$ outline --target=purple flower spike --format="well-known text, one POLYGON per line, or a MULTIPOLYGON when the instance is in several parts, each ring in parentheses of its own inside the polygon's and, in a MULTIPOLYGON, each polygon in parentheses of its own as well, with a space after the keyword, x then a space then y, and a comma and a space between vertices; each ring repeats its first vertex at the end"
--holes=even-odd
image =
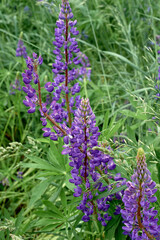
POLYGON ((133 239, 138 239, 136 240, 145 239, 156 239, 156 240, 160 239, 160 226, 157 225, 157 219, 153 217, 157 216, 157 212, 154 207, 150 208, 150 202, 154 202, 158 199, 152 195, 158 190, 155 187, 155 182, 151 178, 151 174, 147 168, 145 160, 144 150, 140 147, 137 154, 137 168, 131 178, 133 182, 128 182, 127 185, 128 188, 125 190, 124 195, 122 201, 124 202, 125 208, 121 212, 122 216, 124 220, 123 222, 125 226, 122 227, 125 235, 129 235, 133 239))
POLYGON ((21 179, 23 179, 23 172, 22 171, 18 171, 17 173, 17 177, 21 179))
POLYGON ((17 76, 17 78, 15 80, 14 84, 10 84, 11 90, 10 91, 10 95, 13 94, 17 93, 14 91, 12 91, 12 89, 16 90, 21 91, 22 88, 19 80, 17 76))
MULTIPOLYGON (((97 170, 98 166, 99 170, 107 176, 109 166, 116 166, 110 156, 105 154, 98 150, 93 150, 93 147, 98 146, 99 129, 96 126, 95 116, 90 106, 88 99, 82 99, 78 109, 74 113, 75 117, 70 130, 69 136, 64 136, 64 149, 61 154, 69 154, 71 162, 68 164, 73 168, 71 172, 72 177, 69 181, 77 187, 74 190, 74 196, 77 197, 83 196, 83 199, 77 208, 82 211, 84 215, 82 219, 84 221, 89 221, 91 216, 94 212, 94 211, 98 213, 97 218, 103 226, 107 225, 107 221, 111 220, 111 216, 105 215, 110 206, 108 202, 115 198, 118 200, 121 200, 122 193, 120 192, 107 197, 100 198, 95 201, 93 201, 94 196, 98 196, 102 192, 113 189, 111 185, 105 186, 101 181, 101 176, 97 170)), ((125 184, 125 180, 118 174, 116 180, 119 181, 116 186, 118 187, 125 184), (120 181, 123 180, 123 182, 120 181)), ((118 210, 116 213, 118 214, 118 210)))
POLYGON ((24 56, 22 57, 27 58, 26 46, 25 48, 23 41, 20 39, 18 42, 17 48, 16 51, 16 56, 19 57, 24 56))
MULTIPOLYGON (((91 76, 91 68, 90 63, 88 58, 84 53, 80 52, 78 52, 78 55, 77 53, 79 60, 78 59, 78 64, 82 65, 81 66, 78 70, 77 68, 77 74, 80 81, 83 81, 85 79, 90 81, 91 79, 90 80, 91 76)), ((77 64, 77 60, 76 58, 76 62, 77 64)))
POLYGON ((25 93, 27 93, 26 100, 23 101, 23 102, 27 107, 31 107, 30 108, 28 111, 28 113, 34 113, 36 108, 36 106, 38 102, 38 98, 36 94, 36 90, 31 86, 31 84, 33 81, 35 85, 36 84, 38 83, 38 79, 39 77, 36 71, 35 70, 37 67, 39 63, 38 63, 36 58, 37 56, 37 54, 33 53, 33 55, 35 59, 33 59, 29 57, 27 57, 26 62, 28 68, 23 74, 22 72, 23 82, 26 84, 22 88, 25 93))
MULTIPOLYGON (((54 89, 53 96, 53 101, 60 102, 61 100, 61 96, 65 95, 65 105, 61 106, 61 112, 63 112, 63 118, 57 118, 57 111, 53 110, 52 116, 57 120, 71 126, 71 112, 73 115, 75 110, 78 106, 80 101, 76 102, 75 97, 72 102, 74 104, 70 104, 69 99, 71 95, 74 95, 80 91, 80 87, 77 82, 72 88, 69 83, 74 80, 78 78, 78 73, 76 67, 78 68, 77 64, 79 63, 79 56, 76 55, 79 51, 78 44, 74 35, 79 34, 76 28, 77 20, 71 20, 73 17, 72 11, 68 0, 64 0, 61 5, 61 8, 58 21, 56 22, 55 35, 55 40, 52 42, 55 47, 53 53, 56 57, 56 61, 52 64, 53 68, 52 70, 54 75, 53 78, 53 85, 54 89), (66 118, 67 114, 69 116, 66 118), (64 108, 62 108, 65 107, 65 111, 64 108), (74 69, 73 67, 74 64, 74 69)), ((48 91, 52 91, 51 84, 47 83, 45 86, 48 91)))

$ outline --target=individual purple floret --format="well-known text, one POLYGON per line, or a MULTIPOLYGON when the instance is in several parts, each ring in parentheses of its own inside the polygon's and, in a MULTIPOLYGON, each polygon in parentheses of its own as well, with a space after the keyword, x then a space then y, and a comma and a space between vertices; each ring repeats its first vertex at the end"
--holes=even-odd
POLYGON ((151 178, 151 174, 147 168, 145 160, 144 150, 140 147, 137 154, 137 167, 134 173, 131 178, 133 182, 128 182, 127 185, 128 188, 125 190, 124 195, 122 200, 124 203, 124 209, 120 211, 124 220, 123 222, 125 226, 122 227, 124 231, 123 234, 128 235, 134 240, 139 240, 144 239, 148 240, 153 239, 160 240, 160 227, 157 223, 159 218, 156 218, 157 212, 154 207, 151 207, 150 204, 157 201, 157 199, 154 195, 157 190, 155 188, 156 184, 151 178))
MULTIPOLYGON (((110 206, 108 203, 116 197, 114 194, 107 197, 100 198, 95 201, 93 199, 94 196, 97 196, 101 193, 108 190, 112 190, 112 185, 104 185, 101 180, 103 174, 107 176, 110 170, 114 170, 116 166, 113 161, 113 158, 109 156, 98 150, 93 150, 93 147, 98 146, 99 129, 96 126, 95 116, 90 106, 88 99, 82 99, 78 109, 75 112, 75 117, 70 130, 70 135, 64 137, 65 148, 62 152, 62 154, 69 154, 71 162, 68 164, 73 168, 71 172, 72 178, 70 182, 74 184, 76 187, 73 194, 75 197, 84 196, 81 202, 77 208, 82 211, 84 215, 82 219, 84 222, 89 221, 92 214, 96 214, 98 219, 104 227, 107 225, 106 221, 108 221, 112 218, 106 213, 110 206)), ((117 181, 121 180, 120 175, 117 176, 117 181)), ((121 199, 119 193, 119 196, 117 192, 117 199, 121 199)))
POLYGON ((20 39, 18 42, 17 48, 16 51, 16 56, 19 57, 24 56, 22 57, 27 58, 26 46, 25 48, 23 41, 20 39))

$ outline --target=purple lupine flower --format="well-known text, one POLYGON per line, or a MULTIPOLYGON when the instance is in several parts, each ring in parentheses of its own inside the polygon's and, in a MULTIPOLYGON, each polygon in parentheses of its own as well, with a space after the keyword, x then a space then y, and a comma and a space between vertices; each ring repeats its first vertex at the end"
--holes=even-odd
POLYGON ((123 222, 125 226, 122 227, 124 231, 123 234, 128 235, 135 240, 145 239, 147 240, 152 239, 156 239, 156 240, 160 239, 160 226, 157 225, 158 219, 156 218, 157 212, 154 207, 150 208, 150 204, 157 201, 157 199, 154 195, 157 190, 155 188, 156 184, 151 178, 151 174, 148 169, 146 164, 144 152, 143 148, 139 148, 137 155, 137 167, 134 173, 131 178, 133 182, 128 182, 127 185, 128 188, 125 190, 124 195, 122 200, 124 203, 125 208, 120 211, 124 220, 123 222))
POLYGON ((7 177, 6 177, 0 181, 0 183, 4 186, 9 186, 9 181, 7 177))
POLYGON ((42 64, 42 59, 40 56, 37 60, 37 54, 33 53, 33 59, 28 57, 27 62, 26 60, 28 69, 22 74, 25 85, 22 89, 27 93, 26 100, 24 100, 24 104, 31 108, 27 111, 30 113, 35 111, 36 105, 40 106, 41 119, 43 127, 47 125, 46 118, 54 124, 53 128, 44 132, 44 136, 48 136, 53 140, 57 140, 58 137, 66 135, 69 130, 68 126, 71 127, 72 117, 76 109, 79 105, 80 101, 80 96, 75 96, 80 92, 80 87, 78 83, 74 84, 70 83, 77 78, 77 72, 76 67, 79 62, 78 58, 76 58, 79 51, 78 44, 76 40, 75 36, 79 33, 76 28, 77 20, 71 20, 73 16, 68 0, 63 0, 61 6, 60 14, 59 15, 59 19, 56 23, 55 34, 55 41, 52 43, 56 46, 53 52, 56 58, 53 64, 53 69, 52 70, 54 74, 53 82, 47 82, 44 87, 50 94, 54 94, 49 105, 48 102, 48 97, 46 104, 42 103, 41 92, 41 88, 40 83, 38 79, 37 68, 38 65, 42 64), (34 81, 35 84, 38 84, 38 97, 37 97, 35 88, 30 84, 34 81))
MULTIPOLYGON (((80 102, 80 96, 77 96, 77 93, 79 93, 80 89, 79 83, 70 83, 77 78, 77 72, 76 67, 79 62, 78 58, 76 58, 79 51, 78 44, 75 37, 79 33, 76 28, 77 20, 71 20, 73 16, 68 0, 64 0, 62 3, 58 21, 56 22, 55 35, 55 41, 53 41, 55 48, 53 52, 56 58, 53 64, 53 82, 47 82, 44 87, 49 93, 54 95, 50 100, 48 94, 46 99, 45 112, 41 102, 39 101, 41 116, 42 125, 47 126, 46 115, 49 120, 59 124, 60 128, 54 125, 50 130, 42 129, 46 132, 42 136, 47 136, 51 139, 56 141, 59 136, 64 136, 63 132, 67 133, 71 124, 73 115, 80 102), (61 127, 62 131, 59 131, 61 127)), ((37 56, 34 52, 33 59, 28 59, 27 65, 28 69, 23 75, 23 81, 27 86, 22 88, 27 94, 26 100, 24 103, 32 109, 29 111, 34 111, 36 103, 28 100, 37 93, 30 84, 34 77, 34 83, 37 84, 38 80, 37 71, 34 71, 34 66, 37 56)), ((42 64, 39 60, 37 64, 42 64)))
POLYGON ((26 46, 25 48, 23 41, 20 39, 18 42, 17 48, 16 51, 16 56, 19 57, 24 56, 22 57, 27 58, 26 46))
POLYGON ((78 70, 77 68, 78 77, 81 82, 84 78, 85 78, 85 79, 90 81, 91 79, 90 80, 91 74, 91 66, 88 58, 84 53, 80 52, 78 54, 79 60, 79 64, 82 65, 78 70))
POLYGON ((38 83, 38 75, 36 71, 34 70, 36 69, 38 65, 42 64, 43 61, 41 55, 37 60, 37 56, 34 52, 33 55, 33 59, 29 57, 27 57, 26 62, 28 68, 23 74, 22 72, 23 82, 26 84, 22 88, 25 93, 27 93, 26 100, 23 100, 24 105, 31 108, 28 111, 28 113, 34 113, 36 108, 36 104, 38 103, 38 98, 36 94, 36 90, 31 86, 31 84, 33 81, 35 85, 36 84, 38 83))
MULTIPOLYGON (((116 167, 111 156, 105 154, 98 150, 93 150, 93 147, 98 146, 99 129, 96 126, 95 116, 90 106, 88 99, 82 99, 78 109, 75 112, 75 117, 70 130, 70 134, 64 137, 64 149, 61 154, 69 154, 71 160, 69 164, 73 169, 71 171, 72 179, 69 181, 76 186, 74 190, 74 197, 84 196, 81 198, 83 198, 77 209, 81 210, 84 214, 82 221, 89 221, 92 214, 94 213, 98 213, 97 218, 103 226, 107 225, 106 221, 108 221, 112 218, 107 213, 110 206, 109 203, 112 200, 116 198, 117 200, 121 199, 122 194, 117 192, 117 196, 113 194, 109 196, 98 199, 95 201, 93 200, 94 196, 97 196, 101 193, 108 190, 112 190, 113 185, 109 185, 105 186, 101 181, 101 174, 105 174, 107 176, 108 173, 116 167), (98 166, 99 172, 97 169, 98 166), (100 175, 99 170, 101 173, 100 175)), ((120 184, 119 181, 124 180, 119 174, 116 179, 118 188, 120 184)))
MULTIPOLYGON (((54 87, 53 97, 53 101, 59 102, 62 106, 65 100, 65 105, 60 108, 66 107, 67 109, 60 110, 63 112, 63 115, 58 122, 69 124, 71 127, 71 113, 73 113, 77 106, 76 103, 76 98, 71 102, 74 104, 70 104, 69 95, 74 95, 80 91, 80 87, 78 83, 74 84, 74 85, 69 83, 77 78, 77 72, 75 67, 79 62, 78 58, 76 58, 79 51, 78 44, 75 37, 79 33, 76 28, 77 20, 70 20, 74 17, 70 6, 68 0, 63 0, 61 6, 61 11, 60 9, 59 19, 56 23, 55 34, 55 41, 52 42, 55 47, 53 51, 56 58, 53 64, 53 68, 52 70, 54 74, 53 79, 53 83, 47 84, 46 85, 48 91, 54 87)), ((52 111, 53 109, 52 116, 53 118, 57 119, 57 112, 52 103, 52 111)), ((79 100, 78 103, 79 105, 79 100)))
POLYGON ((18 171, 17 173, 17 177, 21 179, 23 179, 23 172, 22 171, 18 171))
POLYGON ((21 91, 22 87, 21 89, 21 86, 20 82, 17 76, 14 83, 15 84, 10 84, 11 89, 10 90, 9 94, 12 95, 12 94, 16 94, 15 90, 21 91), (13 91, 12 92, 12 90, 13 90, 13 91))

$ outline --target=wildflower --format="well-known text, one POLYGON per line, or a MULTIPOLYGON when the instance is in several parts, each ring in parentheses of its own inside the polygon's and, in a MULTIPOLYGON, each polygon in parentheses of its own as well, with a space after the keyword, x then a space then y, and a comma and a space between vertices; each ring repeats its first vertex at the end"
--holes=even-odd
MULTIPOLYGON (((55 89, 53 93, 53 100, 57 102, 65 102, 67 109, 67 114, 68 115, 64 114, 64 121, 68 123, 71 127, 71 113, 74 113, 74 108, 76 107, 76 103, 80 104, 79 99, 72 98, 72 104, 70 104, 69 96, 70 92, 73 96, 79 92, 80 88, 79 83, 71 84, 77 77, 77 72, 75 66, 79 64, 79 60, 77 54, 81 50, 78 48, 78 44, 74 36, 78 35, 79 33, 76 28, 77 20, 70 20, 74 17, 70 6, 68 0, 63 0, 61 6, 61 11, 60 9, 59 19, 56 23, 55 34, 55 41, 52 42, 55 47, 53 51, 56 57, 55 61, 52 66, 54 66, 52 70, 54 74, 53 81, 54 79, 53 85, 55 89), (60 96, 66 96, 65 97, 60 96)), ((54 108, 53 112, 57 113, 54 108)))
POLYGON ((85 77, 85 79, 90 81, 91 79, 90 80, 91 74, 91 68, 90 63, 88 58, 84 53, 80 52, 78 54, 79 59, 79 63, 82 65, 78 70, 79 81, 80 80, 82 81, 85 77))
POLYGON ((23 41, 20 39, 18 42, 17 48, 16 51, 16 56, 19 57, 24 56, 22 57, 27 58, 26 46, 25 48, 23 41))
POLYGON ((23 179, 23 172, 22 171, 18 171, 17 173, 17 177, 21 179, 23 179))
POLYGON ((7 177, 6 177, 0 181, 0 183, 4 186, 9 186, 9 181, 7 177))
POLYGON ((39 77, 36 70, 38 66, 38 65, 42 64, 43 60, 41 56, 37 59, 37 56, 34 52, 33 54, 33 59, 29 57, 28 57, 26 61, 28 69, 23 73, 22 72, 23 82, 26 84, 22 88, 25 93, 27 93, 26 100, 23 100, 24 105, 31 108, 28 111, 28 113, 32 113, 35 112, 36 106, 36 105, 38 102, 38 96, 36 95, 36 91, 31 85, 31 84, 33 81, 35 85, 36 84, 38 83, 38 79, 39 77))
POLYGON ((127 184, 127 188, 124 193, 123 200, 125 208, 121 212, 122 216, 124 220, 123 222, 125 226, 122 227, 124 231, 123 234, 125 235, 129 235, 132 239, 136 240, 145 239, 160 239, 160 226, 157 225, 158 219, 156 218, 157 212, 154 207, 150 208, 150 204, 157 201, 157 199, 154 195, 157 189, 155 188, 156 184, 151 178, 151 174, 147 168, 144 152, 142 148, 139 148, 137 155, 137 167, 134 173, 131 178, 132 182, 129 181, 127 184))
POLYGON ((16 94, 15 90, 21 91, 22 87, 21 89, 21 84, 20 83, 18 74, 17 74, 14 84, 10 84, 11 89, 10 90, 9 94, 12 95, 12 94, 16 94))
MULTIPOLYGON (((107 213, 110 206, 109 201, 116 197, 114 194, 107 197, 100 198, 95 201, 93 199, 94 197, 99 195, 102 192, 112 189, 112 185, 105 185, 101 180, 103 174, 107 175, 109 171, 115 169, 116 165, 113 161, 113 158, 105 154, 98 150, 93 150, 93 147, 98 146, 99 129, 96 126, 95 116, 90 106, 88 99, 82 99, 78 109, 75 112, 75 117, 70 131, 70 135, 64 138, 64 149, 61 154, 69 154, 71 160, 69 164, 73 169, 71 171, 72 179, 69 181, 76 186, 74 190, 74 196, 77 197, 82 196, 82 200, 77 208, 85 214, 82 218, 83 221, 89 221, 92 214, 96 214, 98 219, 104 227, 107 225, 106 221, 108 221, 112 218, 107 213)), ((117 176, 117 181, 121 179, 119 174, 117 176)), ((121 196, 117 194, 117 199, 121 199, 121 196)))

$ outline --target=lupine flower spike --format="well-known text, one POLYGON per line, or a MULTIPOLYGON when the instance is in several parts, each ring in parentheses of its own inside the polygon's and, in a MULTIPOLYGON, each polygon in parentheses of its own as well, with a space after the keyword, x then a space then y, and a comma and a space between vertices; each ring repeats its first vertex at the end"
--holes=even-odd
POLYGON ((40 107, 40 111, 42 116, 41 120, 44 127, 42 130, 44 131, 43 137, 49 137, 53 140, 57 140, 59 136, 61 137, 67 134, 68 127, 71 127, 72 119, 75 109, 79 106, 80 100, 80 96, 75 96, 80 90, 79 83, 73 83, 74 79, 78 78, 77 73, 75 66, 79 64, 79 60, 77 54, 80 51, 75 37, 71 37, 79 34, 75 26, 77 24, 77 20, 72 21, 73 15, 68 0, 63 0, 62 3, 58 21, 56 23, 57 28, 55 28, 55 41, 52 42, 55 46, 55 50, 52 51, 56 56, 55 62, 53 64, 53 69, 52 70, 54 74, 53 78, 53 82, 47 82, 44 87, 49 93, 53 95, 49 108, 47 108, 48 102, 43 104, 41 93, 41 87, 37 71, 37 66, 41 64, 37 58, 37 56, 33 56, 33 59, 28 57, 27 62, 28 69, 23 74, 23 80, 26 85, 23 89, 27 94, 26 101, 25 99, 24 104, 31 108, 27 111, 30 113, 34 112, 37 105, 41 106, 40 107), (34 83, 37 84, 38 82, 38 94, 36 94, 36 90, 30 85, 34 77, 34 83), (46 127, 47 123, 48 119, 54 126, 51 128, 46 127))
MULTIPOLYGON (((108 221, 112 218, 107 212, 110 206, 109 203, 114 197, 119 200, 121 197, 121 193, 114 196, 114 195, 94 200, 94 197, 99 195, 99 193, 112 189, 112 186, 108 184, 107 173, 108 175, 109 170, 113 170, 116 166, 113 160, 113 158, 105 154, 98 150, 93 150, 93 147, 98 146, 98 136, 100 135, 99 130, 96 126, 95 116, 90 106, 88 99, 82 99, 79 107, 76 111, 74 120, 71 127, 70 136, 65 136, 64 139, 65 144, 65 148, 62 152, 62 154, 69 154, 71 160, 69 164, 73 168, 71 172, 72 178, 70 182, 74 184, 76 187, 73 195, 76 197, 82 196, 82 200, 77 208, 84 213, 82 220, 86 222, 89 221, 92 214, 95 214, 103 226, 106 226, 108 221), (102 175, 106 175, 106 176, 102 182, 102 175)), ((117 175, 117 180, 124 180, 117 175)), ((115 214, 119 213, 116 207, 117 212, 115 214)))
POLYGON ((10 84, 11 89, 10 90, 9 94, 11 95, 14 94, 12 95, 16 94, 16 90, 21 91, 22 88, 19 80, 19 72, 18 74, 17 72, 16 77, 14 84, 10 84))
POLYGON ((124 202, 124 209, 120 211, 124 220, 123 222, 125 226, 122 227, 124 231, 123 234, 130 236, 132 240, 148 240, 153 239, 160 240, 160 227, 157 223, 159 219, 155 218, 158 212, 153 208, 155 207, 150 207, 150 204, 157 201, 157 199, 154 195, 157 189, 155 188, 156 184, 151 178, 151 174, 147 168, 144 151, 142 148, 139 148, 137 155, 137 167, 134 173, 131 178, 133 182, 127 182, 127 188, 124 193, 122 201, 124 202))
POLYGON ((24 56, 22 57, 27 58, 26 46, 25 48, 23 41, 20 39, 19 39, 16 51, 16 56, 19 57, 24 56))
POLYGON ((82 65, 78 70, 79 80, 82 81, 83 81, 84 77, 85 79, 90 81, 91 73, 91 66, 88 58, 84 53, 80 52, 79 51, 78 55, 80 59, 80 64, 82 65))
MULTIPOLYGON (((55 89, 53 93, 54 96, 52 100, 56 102, 55 103, 61 99, 61 104, 57 105, 62 109, 66 104, 67 111, 62 110, 63 114, 60 118, 64 121, 71 127, 72 117, 72 113, 74 113, 74 108, 77 108, 80 102, 80 96, 72 97, 81 90, 80 89, 79 83, 73 83, 74 80, 78 78, 77 73, 75 66, 79 64, 80 62, 79 58, 77 54, 81 50, 78 48, 78 44, 74 36, 78 35, 79 33, 76 28, 77 20, 72 21, 73 15, 71 8, 69 4, 68 0, 63 0, 62 3, 58 21, 56 23, 57 28, 55 28, 55 41, 52 42, 55 46, 55 50, 52 51, 56 55, 56 59, 52 66, 54 66, 52 70, 54 74, 53 80, 54 80, 52 85, 55 89)), ((56 107, 53 111, 57 114, 56 107)))

